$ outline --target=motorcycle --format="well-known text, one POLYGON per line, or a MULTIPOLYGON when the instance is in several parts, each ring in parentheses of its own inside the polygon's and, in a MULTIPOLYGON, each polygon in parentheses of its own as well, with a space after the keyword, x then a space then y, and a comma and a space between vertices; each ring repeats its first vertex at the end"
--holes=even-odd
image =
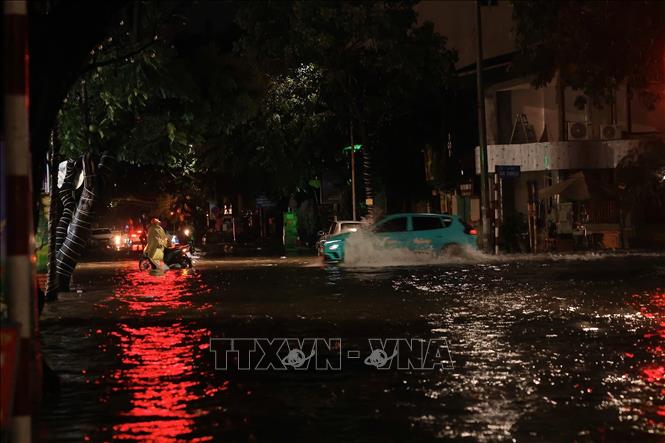
MULTIPOLYGON (((190 251, 190 246, 186 244, 182 245, 174 245, 173 247, 164 249, 164 257, 163 262, 167 265, 169 269, 178 269, 193 268, 193 257, 190 251)), ((148 258, 142 255, 139 257, 139 269, 142 271, 147 271, 152 268, 152 264, 148 258)))

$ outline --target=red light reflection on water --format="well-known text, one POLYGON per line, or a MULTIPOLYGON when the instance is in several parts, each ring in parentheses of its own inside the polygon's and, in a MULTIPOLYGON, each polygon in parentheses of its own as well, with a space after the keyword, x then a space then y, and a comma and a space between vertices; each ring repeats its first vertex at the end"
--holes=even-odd
MULTIPOLYGON (((649 295, 645 303, 640 306, 640 312, 644 317, 656 320, 656 330, 643 335, 647 342, 646 351, 653 356, 652 361, 655 363, 650 363, 640 368, 640 373, 643 380, 655 388, 655 390, 660 392, 661 398, 665 398, 665 353, 662 340, 665 339, 665 293, 658 290, 649 295)), ((655 405, 655 419, 649 419, 650 424, 665 430, 665 404, 655 405)))
MULTIPOLYGON (((205 397, 214 396, 219 390, 202 382, 195 372, 194 359, 199 358, 201 342, 210 334, 207 329, 194 327, 177 321, 167 326, 143 326, 135 327, 125 324, 119 324, 120 356, 122 364, 111 376, 117 381, 113 391, 129 392, 130 398, 130 409, 122 414, 127 420, 114 426, 114 439, 130 441, 159 442, 193 441, 199 442, 212 440, 212 436, 197 436, 196 420, 208 414, 208 410, 196 405, 205 397)), ((181 310, 194 309, 191 302, 193 290, 207 290, 196 274, 169 272, 160 277, 137 272, 126 275, 126 283, 117 289, 116 296, 128 305, 129 309, 140 316, 157 315, 168 312, 177 314, 181 310)), ((205 309, 204 304, 197 309, 205 309)))
MULTIPOLYGON (((162 314, 169 314, 194 308, 192 304, 192 291, 195 290, 197 294, 212 292, 200 279, 198 275, 189 270, 168 271, 163 275, 152 275, 146 272, 133 272, 124 276, 124 284, 116 289, 116 295, 120 301, 125 303, 133 315, 152 316, 162 314)), ((197 307, 199 309, 209 308, 210 305, 197 307)))

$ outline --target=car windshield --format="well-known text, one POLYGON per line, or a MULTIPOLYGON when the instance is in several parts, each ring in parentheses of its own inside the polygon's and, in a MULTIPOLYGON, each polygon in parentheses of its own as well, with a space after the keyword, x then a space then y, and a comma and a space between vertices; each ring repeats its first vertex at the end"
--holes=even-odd
POLYGON ((342 223, 340 228, 340 232, 356 232, 359 228, 361 223, 342 223))
POLYGON ((329 234, 331 235, 335 233, 335 229, 337 224, 336 222, 332 222, 330 226, 328 231, 328 235, 329 234))

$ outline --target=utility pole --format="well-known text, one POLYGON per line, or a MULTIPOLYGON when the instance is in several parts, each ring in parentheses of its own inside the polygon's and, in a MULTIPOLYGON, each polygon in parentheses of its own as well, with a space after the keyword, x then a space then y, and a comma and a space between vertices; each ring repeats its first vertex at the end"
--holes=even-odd
POLYGON ((2 235, 6 240, 6 260, 3 264, 3 278, 8 301, 9 323, 14 330, 19 344, 16 374, 16 380, 3 380, 3 390, 15 391, 11 429, 11 442, 31 442, 31 416, 41 394, 42 365, 37 330, 37 296, 33 263, 31 259, 34 251, 32 189, 32 164, 29 140, 28 61, 28 34, 27 1, 3 2, 3 54, 4 88, 3 103, 4 155, 6 178, 2 188, 6 202, 6 226, 2 235))
POLYGON ((488 213, 489 209, 488 194, 488 172, 487 155, 486 128, 484 94, 482 74, 483 66, 482 34, 481 13, 481 9, 480 0, 476 0, 477 60, 476 66, 477 78, 477 103, 478 113, 480 162, 481 172, 481 211, 482 233, 482 249, 488 251, 490 246, 490 227, 488 213))
POLYGON ((353 136, 353 121, 351 118, 350 123, 350 129, 351 163, 351 174, 352 196, 352 218, 354 221, 357 220, 356 213, 356 196, 355 161, 355 148, 353 136))

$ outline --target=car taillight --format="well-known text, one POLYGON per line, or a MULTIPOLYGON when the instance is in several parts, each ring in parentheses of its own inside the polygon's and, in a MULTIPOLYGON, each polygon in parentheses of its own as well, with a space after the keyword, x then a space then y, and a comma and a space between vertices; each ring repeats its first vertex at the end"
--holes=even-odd
POLYGON ((472 226, 464 221, 460 219, 460 221, 464 227, 464 230, 465 234, 471 235, 475 235, 474 236, 478 234, 477 230, 472 226))

